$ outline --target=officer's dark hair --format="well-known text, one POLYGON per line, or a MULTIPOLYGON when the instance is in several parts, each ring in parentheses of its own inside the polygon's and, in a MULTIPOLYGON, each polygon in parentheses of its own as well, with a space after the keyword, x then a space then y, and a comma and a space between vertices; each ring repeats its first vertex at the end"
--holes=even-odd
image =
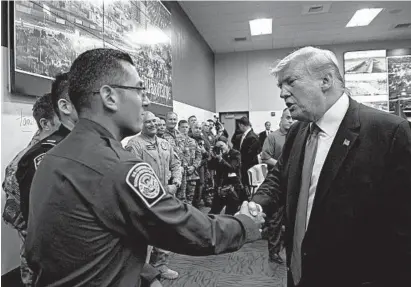
POLYGON ((59 99, 64 99, 68 101, 70 101, 69 95, 68 94, 69 78, 69 74, 67 73, 64 73, 56 75, 55 79, 52 84, 51 93, 51 98, 54 111, 60 120, 61 116, 58 104, 59 99))
POLYGON ((157 117, 161 120, 167 121, 166 120, 164 117, 157 117))
POLYGON ((99 48, 86 51, 77 57, 73 63, 70 70, 69 85, 69 96, 71 101, 78 113, 80 113, 87 109, 91 108, 91 100, 94 92, 99 91, 102 86, 108 84, 117 84, 121 85, 121 80, 124 76, 124 69, 121 64, 121 60, 134 65, 133 61, 129 54, 118 50, 103 48, 99 48))
POLYGON ((196 119, 198 118, 194 115, 193 115, 189 117, 188 120, 189 121, 191 120, 189 119, 196 118, 196 119))
POLYGON ((212 122, 214 125, 215 123, 212 119, 208 119, 207 122, 212 122))
POLYGON ((52 98, 50 93, 48 93, 38 98, 34 104, 32 109, 33 113, 33 116, 36 122, 39 129, 40 130, 42 130, 42 125, 41 127, 40 120, 43 118, 54 123, 54 117, 55 113, 53 109, 52 101, 51 97, 52 98))
POLYGON ((270 121, 266 121, 264 125, 268 124, 266 123, 272 123, 270 121))
POLYGON ((251 124, 248 118, 246 117, 242 117, 242 118, 238 120, 238 124, 241 124, 245 126, 251 126, 251 124))
POLYGON ((178 123, 178 127, 179 127, 183 124, 187 123, 188 125, 188 121, 186 120, 180 120, 178 123))

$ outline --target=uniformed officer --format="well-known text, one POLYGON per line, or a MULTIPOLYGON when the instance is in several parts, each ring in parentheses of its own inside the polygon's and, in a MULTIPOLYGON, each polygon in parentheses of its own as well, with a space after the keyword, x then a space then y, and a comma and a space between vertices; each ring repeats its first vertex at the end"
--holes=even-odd
MULTIPOLYGON (((156 136, 157 130, 157 119, 153 113, 146 111, 143 116, 143 125, 142 132, 130 139, 126 146, 126 150, 130 151, 139 159, 147 163, 152 167, 160 182, 167 192, 173 195, 177 192, 177 186, 181 186, 181 179, 182 175, 181 170, 181 162, 174 156, 172 147, 167 141, 156 136), (172 184, 168 185, 169 180, 172 184)), ((169 251, 158 248, 153 248, 153 250, 150 263, 160 272, 162 277, 171 280, 178 278, 178 273, 168 267, 169 261, 169 251)))
POLYGON ((27 224, 22 215, 20 205, 20 189, 16 177, 16 173, 18 166, 18 164, 27 151, 40 141, 49 136, 58 129, 60 122, 53 109, 51 98, 51 94, 45 94, 37 100, 33 106, 33 116, 38 126, 38 130, 26 148, 19 152, 6 168, 5 172, 4 181, 2 186, 6 196, 6 202, 4 207, 3 218, 4 222, 13 228, 16 229, 21 240, 20 257, 20 270, 22 283, 26 286, 32 286, 34 282, 33 279, 33 273, 27 265, 24 255, 24 246, 27 224))
POLYGON ((68 93, 80 116, 80 121, 66 139, 48 153, 44 158, 35 175, 32 186, 26 252, 29 264, 39 275, 36 286, 140 286, 139 276, 145 260, 147 245, 151 244, 178 253, 198 256, 216 254, 238 250, 244 243, 260 239, 259 225, 264 222, 261 210, 253 215, 248 212, 255 209, 245 202, 237 216, 208 216, 194 208, 181 202, 166 192, 150 165, 139 160, 121 146, 121 139, 141 131, 141 94, 144 87, 129 55, 120 51, 109 49, 95 49, 84 52, 73 62, 68 93))
POLYGON ((21 210, 24 219, 27 223, 29 214, 29 197, 31 184, 35 173, 45 154, 67 136, 73 128, 78 119, 77 113, 73 106, 72 106, 68 96, 68 73, 56 75, 55 81, 52 84, 51 99, 54 110, 61 123, 57 131, 45 138, 35 145, 23 156, 18 165, 16 176, 20 188, 21 210))
MULTIPOLYGON (((180 120, 178 124, 179 131, 181 135, 183 140, 178 143, 181 151, 181 159, 182 165, 184 169, 183 178, 181 188, 181 196, 185 195, 185 199, 187 203, 192 204, 194 197, 194 193, 197 183, 200 179, 199 174, 199 168, 201 164, 202 154, 198 145, 196 141, 192 138, 188 136, 189 126, 187 120, 180 120)), ((179 196, 176 197, 180 198, 179 196)))
POLYGON ((157 131, 157 135, 158 137, 163 138, 166 128, 166 120, 162 117, 158 117, 157 131))

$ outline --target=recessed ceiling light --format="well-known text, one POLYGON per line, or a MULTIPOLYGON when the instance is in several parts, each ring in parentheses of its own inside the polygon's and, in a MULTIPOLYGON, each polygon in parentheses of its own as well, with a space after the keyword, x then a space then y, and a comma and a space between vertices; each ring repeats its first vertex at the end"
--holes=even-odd
POLYGON ((266 19, 258 19, 249 21, 251 34, 252 36, 261 35, 272 34, 272 19, 270 18, 266 19))
POLYGON ((371 9, 361 9, 356 11, 354 15, 351 19, 346 26, 347 27, 352 27, 365 26, 369 25, 374 18, 384 9, 380 8, 373 8, 371 9))

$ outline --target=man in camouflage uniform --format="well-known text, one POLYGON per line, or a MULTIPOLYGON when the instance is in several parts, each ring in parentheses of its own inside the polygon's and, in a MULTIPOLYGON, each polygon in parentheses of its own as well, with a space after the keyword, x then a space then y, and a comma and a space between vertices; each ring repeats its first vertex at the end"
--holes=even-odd
MULTIPOLYGON (((187 120, 181 120, 178 125, 180 134, 182 135, 184 140, 177 143, 182 151, 181 158, 182 165, 184 169, 180 196, 185 196, 187 203, 192 204, 193 202, 196 185, 200 178, 199 175, 198 170, 201 164, 202 154, 198 145, 196 141, 188 136, 189 126, 187 120)), ((176 196, 179 197, 179 194, 176 196)))
MULTIPOLYGON (((163 135, 163 138, 168 141, 174 151, 174 155, 181 163, 181 159, 183 154, 183 149, 185 137, 182 135, 180 133, 176 128, 178 120, 178 115, 174 112, 168 112, 166 115, 166 129, 163 135)), ((183 191, 181 187, 182 186, 178 186, 177 195, 176 193, 177 198, 181 200, 186 201, 185 188, 183 191)), ((182 184, 184 181, 184 171, 183 166, 181 166, 182 178, 182 184)))
POLYGON ((60 122, 53 109, 51 98, 51 94, 46 94, 38 99, 33 106, 33 116, 39 128, 26 148, 19 152, 6 168, 4 181, 2 187, 6 194, 6 203, 4 208, 3 217, 4 222, 13 228, 16 229, 21 240, 20 261, 21 280, 25 286, 33 286, 33 273, 28 266, 24 254, 24 243, 26 232, 27 223, 23 217, 20 206, 20 190, 16 175, 18 164, 27 151, 39 142, 53 133, 58 127, 60 122))
MULTIPOLYGON (((177 187, 181 185, 181 162, 175 157, 173 149, 167 141, 158 137, 157 135, 157 125, 158 121, 153 113, 146 111, 143 117, 143 127, 142 132, 129 140, 125 148, 130 151, 139 159, 149 164, 153 169, 155 173, 167 192, 174 195, 177 191, 177 187), (169 186, 168 182, 172 182, 169 186)), ((169 251, 154 247, 152 253, 150 262, 160 273, 163 278, 172 280, 178 278, 178 274, 176 271, 172 270, 167 267, 169 260, 169 251)))

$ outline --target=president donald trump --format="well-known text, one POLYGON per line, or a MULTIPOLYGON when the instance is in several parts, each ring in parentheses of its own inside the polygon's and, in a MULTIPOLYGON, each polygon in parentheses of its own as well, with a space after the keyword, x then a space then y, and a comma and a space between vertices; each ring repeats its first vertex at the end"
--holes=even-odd
MULTIPOLYGON (((383 287, 411 286, 411 129, 407 120, 363 105, 351 99, 345 88, 335 55, 331 51, 308 47, 296 51, 280 61, 273 71, 278 80, 281 94, 294 119, 299 121, 289 131, 280 159, 251 200, 261 205, 268 216, 284 204, 286 212, 286 230, 285 243, 287 254, 288 286, 319 287, 352 287, 356 286, 383 287)), ((250 210, 256 205, 249 204, 250 210)))

